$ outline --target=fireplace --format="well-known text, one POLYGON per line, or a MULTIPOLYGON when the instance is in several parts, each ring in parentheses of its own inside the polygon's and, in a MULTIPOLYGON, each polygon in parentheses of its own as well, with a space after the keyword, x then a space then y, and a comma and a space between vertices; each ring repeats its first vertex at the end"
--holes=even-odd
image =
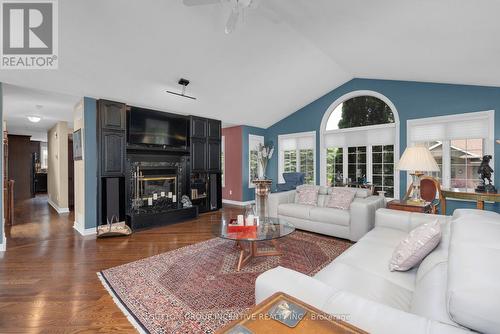
POLYGON ((177 174, 176 170, 152 169, 147 169, 141 170, 138 166, 137 168, 138 178, 137 197, 145 201, 156 200, 160 198, 167 198, 173 203, 177 203, 177 174))

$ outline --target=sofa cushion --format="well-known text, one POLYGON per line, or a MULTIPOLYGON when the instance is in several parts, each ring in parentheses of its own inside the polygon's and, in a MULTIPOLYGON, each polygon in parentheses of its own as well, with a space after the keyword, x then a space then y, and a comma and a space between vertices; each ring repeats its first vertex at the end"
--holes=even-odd
POLYGON ((278 207, 278 211, 279 215, 287 216, 309 220, 310 218, 310 210, 316 206, 291 203, 287 203, 285 204, 280 204, 278 207))
POLYGON ((368 189, 361 188, 343 187, 329 187, 328 190, 328 194, 331 194, 333 190, 333 189, 337 188, 348 189, 355 193, 355 197, 358 198, 364 198, 368 197, 372 195, 370 190, 368 189))
POLYGON ((344 210, 332 208, 318 207, 312 207, 309 214, 310 220, 319 222, 336 224, 338 225, 349 226, 350 218, 350 214, 348 210, 344 210))
POLYGON ((389 265, 389 270, 405 271, 412 268, 423 260, 439 243, 441 239, 441 227, 437 219, 433 222, 424 224, 412 230, 400 243, 395 249, 389 265))
POLYGON ((446 299, 447 285, 448 257, 448 252, 450 241, 450 224, 442 224, 442 236, 440 244, 422 261, 417 270, 416 287, 412 299, 411 312, 434 320, 453 325, 457 325, 450 317, 447 311, 446 299))
POLYGON ((410 309, 412 297, 415 287, 416 269, 405 272, 390 272, 387 265, 395 246, 407 234, 401 231, 385 228, 376 228, 368 233, 347 251, 338 257, 329 265, 317 273, 314 277, 337 289, 351 292, 371 300, 406 311, 410 309))
POLYGON ((498 333, 500 326, 500 286, 499 282, 500 272, 500 215, 486 217, 485 215, 463 215, 457 219, 454 219, 451 226, 451 237, 449 253, 447 302, 450 315, 454 321, 468 328, 485 333, 498 333))
POLYGON ((319 187, 317 186, 307 185, 303 185, 298 188, 297 189, 296 199, 296 203, 306 205, 317 205, 319 187))
POLYGON ((331 193, 325 203, 325 206, 331 208, 335 208, 344 210, 348 210, 355 196, 355 192, 350 191, 346 188, 333 188, 331 193))

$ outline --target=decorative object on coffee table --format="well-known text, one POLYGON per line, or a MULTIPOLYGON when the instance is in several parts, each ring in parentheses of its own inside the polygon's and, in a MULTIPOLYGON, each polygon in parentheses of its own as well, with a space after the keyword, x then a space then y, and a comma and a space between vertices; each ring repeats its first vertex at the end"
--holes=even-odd
POLYGON ((316 308, 282 292, 278 292, 271 296, 254 307, 248 312, 246 316, 239 318, 217 332, 217 334, 232 334, 236 332, 232 331, 239 326, 243 326, 252 333, 295 334, 324 334, 328 333, 335 334, 362 334, 367 332, 321 311, 316 308), (283 302, 296 305, 305 310, 305 314, 294 328, 273 319, 268 313, 277 304, 283 302))
POLYGON ((414 146, 412 147, 407 147, 398 163, 397 168, 399 170, 406 171, 410 171, 410 175, 412 176, 411 193, 409 190, 407 194, 411 194, 411 198, 405 198, 405 199, 416 203, 423 202, 420 196, 420 177, 424 175, 424 172, 438 171, 440 170, 432 154, 427 147, 421 146, 414 146))
POLYGON ((491 178, 494 171, 490 166, 489 163, 493 157, 490 155, 484 155, 478 171, 479 175, 480 173, 481 184, 476 187, 476 192, 483 193, 497 193, 497 190, 493 184, 491 178), (486 179, 489 182, 486 185, 486 179))
POLYGON ((266 217, 262 218, 259 217, 259 224, 256 226, 245 226, 246 228, 236 230, 229 226, 230 222, 222 221, 220 225, 216 228, 215 234, 222 238, 236 241, 236 246, 240 249, 240 253, 236 270, 239 271, 249 262, 254 258, 258 257, 279 256, 284 255, 279 247, 278 239, 287 236, 295 231, 295 227, 283 219, 266 217), (272 244, 272 248, 266 247, 265 251, 258 247, 258 242, 267 242, 272 244))
POLYGON ((257 179, 252 182, 255 184, 255 214, 259 217, 266 217, 269 215, 268 208, 268 196, 271 190, 272 180, 266 179, 257 179))

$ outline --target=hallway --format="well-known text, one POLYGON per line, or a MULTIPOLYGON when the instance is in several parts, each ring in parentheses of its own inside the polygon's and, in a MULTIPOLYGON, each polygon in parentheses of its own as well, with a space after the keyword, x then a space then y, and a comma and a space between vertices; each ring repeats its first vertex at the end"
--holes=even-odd
POLYGON ((92 236, 82 237, 73 228, 73 214, 59 215, 47 205, 46 199, 42 197, 25 201, 16 208, 16 220, 14 226, 6 226, 7 244, 7 251, 0 254, 0 333, 109 333, 113 332, 128 333, 136 332, 98 280, 95 272, 212 238, 212 227, 223 215, 231 218, 242 211, 238 208, 227 207, 219 212, 201 215, 198 219, 178 224, 141 231, 124 238, 96 239, 92 236))

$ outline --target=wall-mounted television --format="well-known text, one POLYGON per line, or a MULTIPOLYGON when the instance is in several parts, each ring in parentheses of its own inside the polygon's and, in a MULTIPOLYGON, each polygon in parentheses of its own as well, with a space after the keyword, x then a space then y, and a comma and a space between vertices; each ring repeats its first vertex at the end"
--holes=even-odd
POLYGON ((128 145, 136 146, 138 145, 142 146, 179 149, 187 149, 188 144, 189 122, 188 117, 168 113, 164 112, 135 107, 131 107, 128 113, 128 145))

